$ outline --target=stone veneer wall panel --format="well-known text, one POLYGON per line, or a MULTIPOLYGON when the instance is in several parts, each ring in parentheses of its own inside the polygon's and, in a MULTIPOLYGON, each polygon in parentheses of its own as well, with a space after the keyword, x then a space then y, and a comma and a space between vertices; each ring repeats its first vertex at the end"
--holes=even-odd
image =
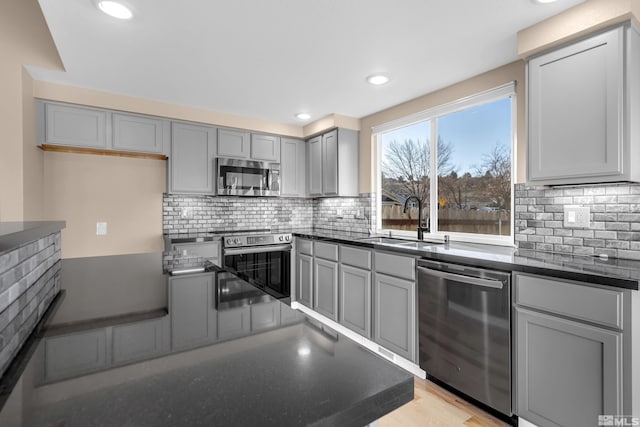
POLYGON ((60 267, 60 231, 0 255, 0 377, 4 373, 11 361, 20 349, 60 289, 59 273, 60 267))
POLYGON ((625 183, 623 184, 604 184, 583 186, 553 187, 530 186, 525 184, 515 184, 515 240, 518 248, 581 255, 605 255, 618 258, 640 260, 640 184, 625 183), (564 206, 576 205, 590 208, 590 228, 569 228, 564 226, 564 206))

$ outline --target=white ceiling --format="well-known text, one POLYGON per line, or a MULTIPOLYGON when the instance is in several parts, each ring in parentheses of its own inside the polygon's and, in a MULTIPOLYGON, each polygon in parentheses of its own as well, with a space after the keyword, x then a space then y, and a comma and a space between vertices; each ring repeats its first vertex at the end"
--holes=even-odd
POLYGON ((132 0, 125 1, 134 8, 133 20, 121 21, 102 14, 92 0, 38 0, 66 69, 60 72, 28 67, 35 79, 291 124, 306 124, 293 116, 297 112, 309 112, 312 121, 333 113, 359 118, 516 60, 516 32, 583 1, 579 0, 561 0, 545 6, 528 0, 132 0), (374 87, 365 82, 365 77, 376 72, 388 73, 392 80, 384 86, 374 87))

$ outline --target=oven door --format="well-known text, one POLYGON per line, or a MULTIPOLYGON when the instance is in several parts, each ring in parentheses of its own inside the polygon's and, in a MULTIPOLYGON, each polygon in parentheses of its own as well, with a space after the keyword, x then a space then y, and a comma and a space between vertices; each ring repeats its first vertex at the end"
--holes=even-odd
POLYGON ((290 269, 291 245, 273 245, 239 248, 224 248, 224 267, 234 272, 240 277, 273 296, 280 299, 290 297, 290 269))

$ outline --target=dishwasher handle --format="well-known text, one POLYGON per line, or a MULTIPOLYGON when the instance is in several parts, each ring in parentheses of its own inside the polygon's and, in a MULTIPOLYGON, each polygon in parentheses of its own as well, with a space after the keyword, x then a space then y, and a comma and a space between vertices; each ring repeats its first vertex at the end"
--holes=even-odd
POLYGON ((417 270, 436 277, 446 279, 454 280, 468 284, 479 286, 492 288, 497 289, 503 289, 503 282, 499 280, 482 278, 475 277, 459 274, 446 272, 427 268, 419 266, 418 265, 417 270))

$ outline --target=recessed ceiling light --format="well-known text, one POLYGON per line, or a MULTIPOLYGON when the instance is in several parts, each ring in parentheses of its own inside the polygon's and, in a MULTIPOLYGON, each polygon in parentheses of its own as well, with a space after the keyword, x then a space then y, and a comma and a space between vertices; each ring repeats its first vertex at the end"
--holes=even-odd
POLYGON ((98 2, 98 6, 101 11, 113 17, 124 20, 132 18, 133 14, 131 10, 126 6, 119 2, 103 0, 98 2))
POLYGON ((389 81, 389 77, 385 75, 381 74, 375 74, 367 77, 367 82, 373 85, 382 85, 388 82, 389 81))
POLYGON ((557 0, 531 0, 535 3, 544 4, 552 3, 556 1, 557 0))
POLYGON ((306 113, 299 113, 295 115, 297 118, 303 120, 307 120, 311 118, 310 114, 306 113))

